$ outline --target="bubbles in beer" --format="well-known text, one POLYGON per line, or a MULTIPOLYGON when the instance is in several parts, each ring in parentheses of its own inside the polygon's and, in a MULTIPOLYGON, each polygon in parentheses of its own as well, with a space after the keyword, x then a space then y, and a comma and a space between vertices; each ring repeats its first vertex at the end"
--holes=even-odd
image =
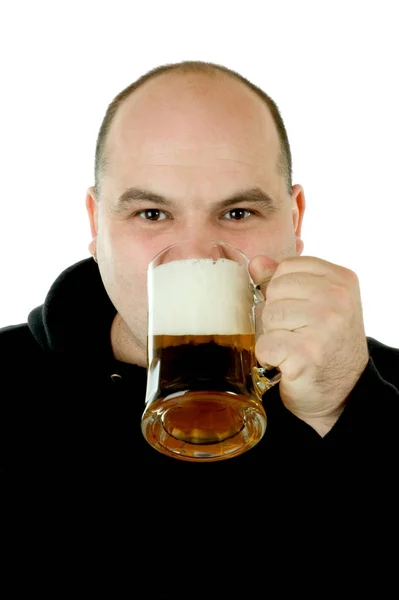
POLYGON ((149 309, 152 316, 152 335, 228 335, 253 333, 253 323, 252 319, 253 299, 246 267, 235 261, 223 258, 215 261, 209 258, 178 260, 159 265, 150 272, 148 281, 150 302, 149 309))

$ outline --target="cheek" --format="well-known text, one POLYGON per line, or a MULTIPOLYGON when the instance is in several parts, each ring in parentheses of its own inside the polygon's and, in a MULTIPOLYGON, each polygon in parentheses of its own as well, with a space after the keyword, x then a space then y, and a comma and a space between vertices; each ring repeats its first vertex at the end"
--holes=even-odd
POLYGON ((154 240, 143 239, 143 235, 139 232, 134 230, 130 222, 126 221, 122 222, 118 221, 106 221, 99 229, 97 243, 106 262, 110 263, 114 263, 115 267, 126 268, 129 263, 145 273, 148 264, 152 259, 158 250, 158 246, 154 240))
POLYGON ((284 258, 295 256, 296 252, 295 234, 292 227, 288 222, 279 220, 274 222, 267 226, 256 232, 252 232, 250 237, 242 241, 240 249, 251 259, 258 255, 265 255, 274 260, 279 262, 284 258))
POLYGON ((140 247, 134 243, 134 237, 126 235, 126 232, 117 224, 107 222, 103 227, 99 228, 97 240, 97 255, 102 278, 109 294, 119 310, 122 304, 130 303, 132 298, 143 294, 146 288, 146 280, 147 258, 140 247))
POLYGON ((129 223, 113 222, 108 221, 99 229, 97 241, 97 255, 104 282, 114 302, 120 306, 131 307, 133 303, 145 303, 147 295, 147 272, 148 266, 156 254, 172 242, 165 240, 160 236, 152 239, 139 232, 133 230, 129 223))

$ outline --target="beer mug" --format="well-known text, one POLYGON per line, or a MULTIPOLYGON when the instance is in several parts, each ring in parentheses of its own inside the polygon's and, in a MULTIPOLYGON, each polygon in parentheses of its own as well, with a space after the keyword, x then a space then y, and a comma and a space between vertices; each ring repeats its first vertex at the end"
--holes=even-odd
POLYGON ((262 368, 255 359, 256 305, 265 299, 253 282, 248 270, 249 259, 234 246, 220 241, 203 242, 198 248, 190 240, 171 245, 156 255, 149 265, 147 274, 148 308, 147 387, 144 412, 141 423, 142 433, 149 444, 162 453, 186 461, 209 462, 231 458, 245 452, 259 442, 265 432, 267 420, 261 396, 281 379, 281 374, 278 369, 268 366, 262 368))

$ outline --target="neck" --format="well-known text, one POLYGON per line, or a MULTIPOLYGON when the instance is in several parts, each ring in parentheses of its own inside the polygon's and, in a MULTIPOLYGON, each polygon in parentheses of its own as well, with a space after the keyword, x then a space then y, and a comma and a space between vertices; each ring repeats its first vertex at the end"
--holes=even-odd
POLYGON ((111 344, 113 353, 116 360, 127 363, 145 367, 146 365, 146 347, 142 344, 134 337, 118 312, 113 321, 111 328, 111 344))

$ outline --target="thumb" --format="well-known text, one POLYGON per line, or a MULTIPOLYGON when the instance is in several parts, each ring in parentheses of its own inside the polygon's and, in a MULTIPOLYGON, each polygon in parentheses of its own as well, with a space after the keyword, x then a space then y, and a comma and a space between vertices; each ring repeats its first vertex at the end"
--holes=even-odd
POLYGON ((259 286, 264 296, 266 296, 266 289, 268 284, 277 268, 279 263, 272 259, 264 255, 257 255, 251 259, 248 266, 249 272, 256 286, 259 286))

